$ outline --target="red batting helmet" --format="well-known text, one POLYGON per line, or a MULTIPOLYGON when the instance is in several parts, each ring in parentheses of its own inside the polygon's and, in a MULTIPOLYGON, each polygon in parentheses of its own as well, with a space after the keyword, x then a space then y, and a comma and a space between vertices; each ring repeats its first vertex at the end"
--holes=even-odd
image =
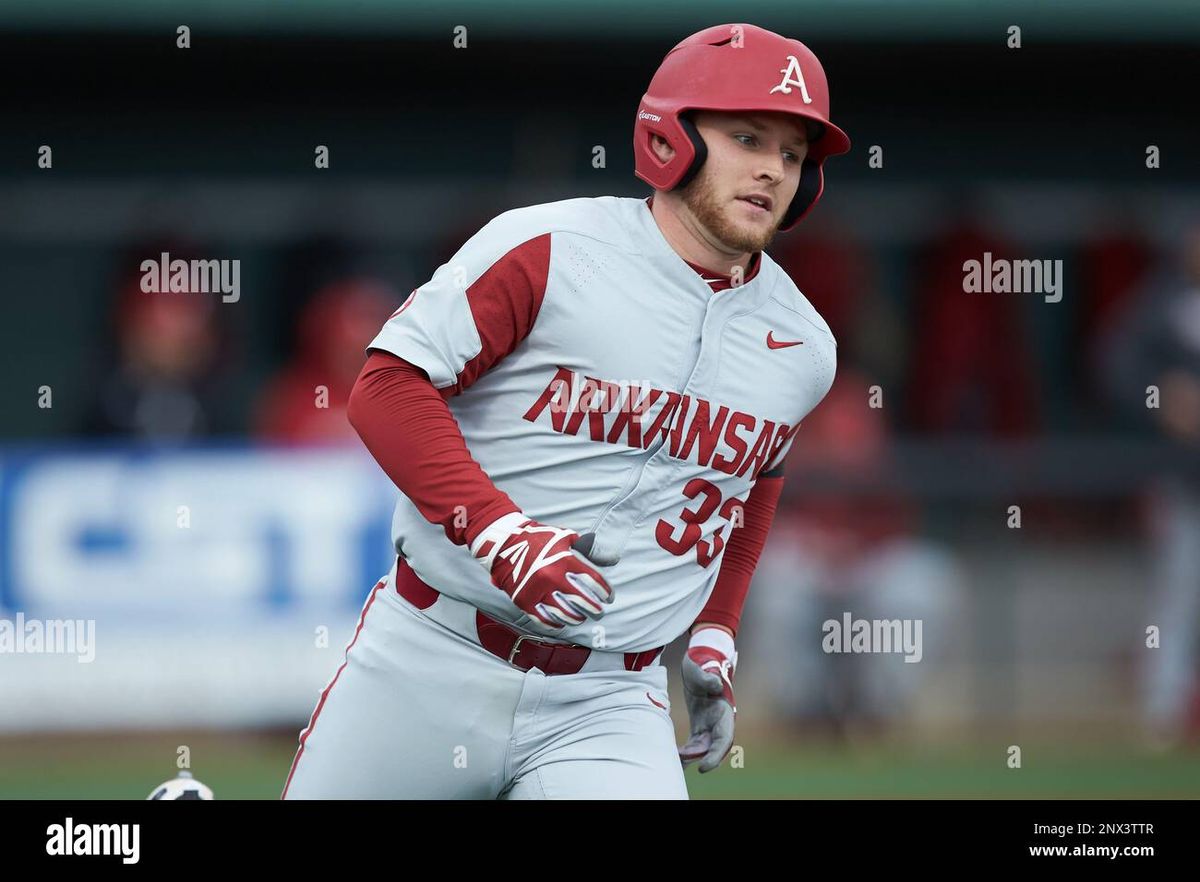
POLYGON ((684 39, 667 54, 639 105, 634 136, 636 175, 659 191, 685 186, 700 169, 707 155, 706 147, 694 125, 685 115, 687 111, 782 111, 803 117, 809 130, 809 149, 803 165, 798 189, 779 229, 787 230, 794 226, 818 200, 823 189, 822 163, 826 157, 845 153, 851 148, 847 134, 829 120, 829 97, 826 76, 818 58, 802 43, 747 23, 714 26, 684 39), (676 151, 669 161, 663 164, 652 150, 651 135, 661 135, 676 151))

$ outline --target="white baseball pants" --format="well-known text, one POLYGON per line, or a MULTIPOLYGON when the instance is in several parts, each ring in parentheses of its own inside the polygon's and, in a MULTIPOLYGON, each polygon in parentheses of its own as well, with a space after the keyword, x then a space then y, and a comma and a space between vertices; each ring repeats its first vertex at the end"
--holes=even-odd
POLYGON ((282 797, 286 799, 521 799, 688 798, 670 713, 666 669, 659 661, 636 672, 623 669, 623 653, 594 651, 579 673, 548 676, 535 667, 523 672, 480 646, 474 628, 475 607, 444 595, 422 611, 394 591, 392 573, 371 591, 343 662, 320 699, 304 732, 282 797))

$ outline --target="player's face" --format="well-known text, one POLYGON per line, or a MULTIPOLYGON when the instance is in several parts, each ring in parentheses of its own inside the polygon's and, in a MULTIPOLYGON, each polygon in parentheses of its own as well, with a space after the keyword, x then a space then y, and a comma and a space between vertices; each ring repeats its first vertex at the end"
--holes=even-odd
POLYGON ((684 202, 699 222, 726 247, 737 252, 752 252, 764 249, 774 237, 798 188, 802 164, 809 148, 803 123, 790 114, 767 112, 745 114, 698 112, 693 120, 707 147, 707 158, 698 175, 681 193, 684 202), (763 196, 770 202, 765 208, 755 204, 750 199, 763 196))

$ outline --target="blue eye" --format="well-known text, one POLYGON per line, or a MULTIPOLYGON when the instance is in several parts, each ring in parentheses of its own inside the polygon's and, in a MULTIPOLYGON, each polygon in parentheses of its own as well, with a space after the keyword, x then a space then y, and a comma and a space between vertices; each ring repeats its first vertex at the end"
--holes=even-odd
MULTIPOLYGON (((749 145, 757 143, 757 139, 754 135, 738 133, 731 136, 741 143, 749 145)), ((793 151, 784 151, 787 161, 792 164, 798 164, 802 161, 799 155, 793 151)))

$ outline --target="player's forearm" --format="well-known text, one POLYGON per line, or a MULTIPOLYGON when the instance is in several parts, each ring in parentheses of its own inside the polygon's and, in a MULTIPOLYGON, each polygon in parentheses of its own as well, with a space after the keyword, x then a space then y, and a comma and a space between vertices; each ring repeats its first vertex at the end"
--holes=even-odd
POLYGON ((732 531, 721 562, 721 568, 713 591, 691 629, 693 633, 701 627, 716 626, 736 636, 749 587, 774 517, 784 482, 783 475, 775 477, 760 477, 748 497, 743 512, 743 525, 732 531))
POLYGON ((440 393, 421 369, 391 354, 373 351, 363 368, 348 399, 347 418, 383 470, 429 522, 442 525, 449 539, 457 544, 467 544, 492 521, 505 514, 521 510, 507 495, 496 487, 470 453, 457 422, 440 393))

